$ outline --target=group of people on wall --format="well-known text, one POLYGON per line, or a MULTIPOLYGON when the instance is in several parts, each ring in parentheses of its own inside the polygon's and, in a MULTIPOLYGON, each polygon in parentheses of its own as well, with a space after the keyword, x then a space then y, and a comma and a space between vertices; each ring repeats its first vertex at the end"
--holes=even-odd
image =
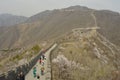
POLYGON ((39 59, 38 61, 39 65, 35 66, 33 69, 33 74, 34 78, 37 78, 39 80, 41 78, 39 77, 44 75, 45 67, 44 66, 46 58, 44 54, 42 54, 39 59), (36 69, 39 69, 40 67, 40 73, 39 70, 36 69), (36 67, 40 66, 39 67, 39 68, 36 67))

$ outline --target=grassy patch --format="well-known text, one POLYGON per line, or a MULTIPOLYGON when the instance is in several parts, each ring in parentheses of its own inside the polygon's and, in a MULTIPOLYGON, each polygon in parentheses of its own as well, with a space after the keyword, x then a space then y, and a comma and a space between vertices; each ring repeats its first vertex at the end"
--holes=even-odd
POLYGON ((24 57, 21 55, 17 55, 15 56, 11 58, 10 57, 10 61, 16 61, 17 59, 17 61, 22 59, 24 57))
POLYGON ((0 68, 4 65, 0 64, 0 68))
POLYGON ((40 51, 41 47, 40 49, 39 45, 36 45, 31 48, 31 50, 32 50, 36 53, 40 51))

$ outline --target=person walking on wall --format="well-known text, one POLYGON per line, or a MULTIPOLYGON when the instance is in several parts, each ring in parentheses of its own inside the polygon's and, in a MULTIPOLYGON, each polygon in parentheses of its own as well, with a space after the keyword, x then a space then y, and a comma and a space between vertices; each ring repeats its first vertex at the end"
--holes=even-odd
POLYGON ((20 80, 25 80, 25 76, 22 71, 20 74, 20 80))
POLYGON ((42 61, 41 57, 40 56, 39 62, 41 65, 42 61))
POLYGON ((34 67, 33 69, 33 73, 34 79, 36 76, 36 70, 37 72, 36 67, 34 67))
POLYGON ((20 74, 18 73, 16 77, 16 80, 20 80, 20 74))
POLYGON ((43 52, 42 57, 43 58, 41 59, 46 60, 46 58, 43 52))
POLYGON ((41 67, 41 75, 44 75, 44 69, 45 71, 44 67, 41 67))

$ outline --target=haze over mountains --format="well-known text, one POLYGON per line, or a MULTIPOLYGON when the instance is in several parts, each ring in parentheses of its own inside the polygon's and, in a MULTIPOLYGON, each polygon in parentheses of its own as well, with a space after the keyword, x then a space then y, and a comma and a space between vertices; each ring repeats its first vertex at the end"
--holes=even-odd
POLYGON ((45 11, 32 16, 26 20, 24 21, 26 22, 3 29, 0 28, 0 49, 10 48, 15 47, 21 47, 27 45, 33 44, 37 42, 39 42, 43 40, 53 40, 62 35, 63 35, 68 32, 75 28, 95 27, 97 27, 96 26, 101 28, 97 31, 101 34, 114 43, 118 46, 120 46, 119 40, 120 34, 119 29, 120 31, 120 15, 119 13, 106 10, 99 10, 90 9, 86 7, 78 6, 73 6, 66 8, 62 9, 48 10, 45 11))
POLYGON ((12 25, 18 24, 23 22, 28 18, 23 16, 19 16, 8 14, 0 14, 0 27, 5 26, 3 27, 10 26, 14 26, 12 25))

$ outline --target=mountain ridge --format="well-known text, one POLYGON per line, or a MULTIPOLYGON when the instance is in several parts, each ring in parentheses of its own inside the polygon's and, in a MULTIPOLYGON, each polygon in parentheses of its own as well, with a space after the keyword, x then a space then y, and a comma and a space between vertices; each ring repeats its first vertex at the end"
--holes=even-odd
POLYGON ((53 40, 59 36, 64 35, 65 33, 70 31, 75 28, 79 28, 92 27, 96 26, 94 18, 91 14, 93 14, 94 15, 96 19, 97 25, 98 26, 101 28, 98 32, 115 44, 120 47, 119 40, 120 35, 118 35, 119 33, 120 27, 119 29, 120 23, 119 24, 120 19, 120 15, 118 15, 118 13, 110 11, 103 10, 98 10, 90 9, 85 7, 77 6, 71 6, 73 7, 63 8, 64 9, 47 10, 45 11, 32 16, 25 21, 24 23, 17 25, 15 25, 12 29, 10 26, 9 30, 5 30, 7 31, 1 35, 4 35, 1 37, 0 35, 0 48, 4 48, 9 46, 10 47, 16 47, 16 45, 20 47, 23 46, 36 42, 39 42, 45 40, 53 40), (15 33, 19 34, 19 36, 15 35, 15 33), (7 35, 11 34, 11 37, 7 35), (112 30, 115 29, 116 31, 112 30), (93 12, 94 10, 94 14, 93 12), (15 37, 15 41, 14 39, 15 37), (6 45, 7 43, 8 45, 6 45), (12 44, 10 45, 8 44, 12 44), (113 38, 114 37, 116 38, 113 38))

